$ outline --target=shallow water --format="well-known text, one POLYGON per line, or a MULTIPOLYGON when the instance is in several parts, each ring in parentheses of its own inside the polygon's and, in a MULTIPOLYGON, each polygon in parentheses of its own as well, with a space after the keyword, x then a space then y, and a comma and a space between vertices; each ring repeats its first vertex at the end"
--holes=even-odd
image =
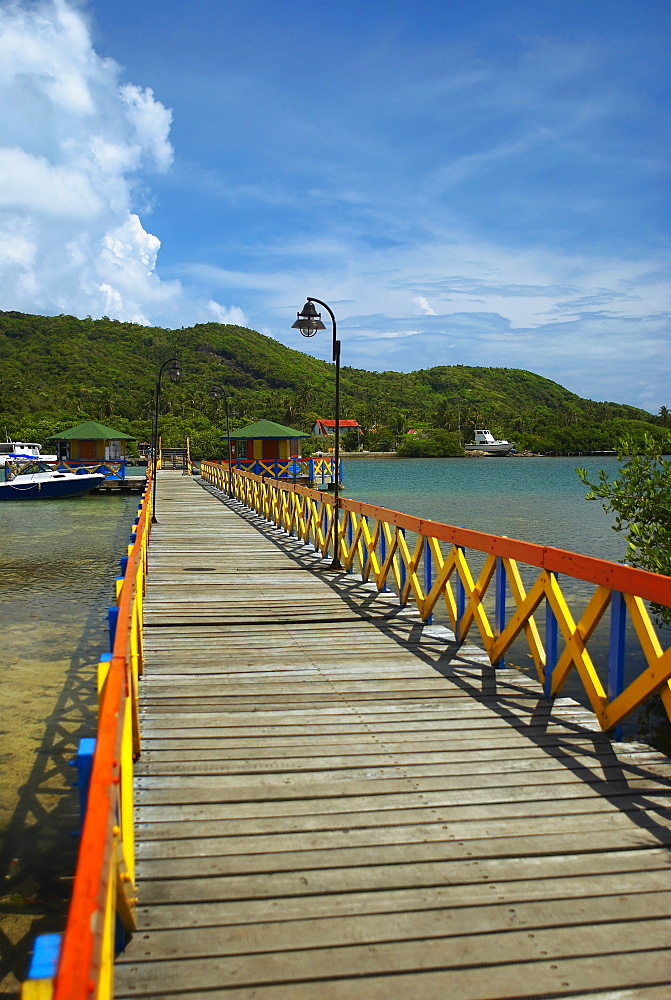
POLYGON ((106 613, 114 598, 114 581, 138 504, 138 495, 105 494, 58 500, 2 503, 0 514, 0 606, 3 664, 0 674, 0 956, 0 995, 15 995, 16 980, 24 974, 28 942, 39 932, 61 928, 77 848, 78 804, 70 789, 77 775, 68 765, 81 737, 96 735, 96 667, 100 654, 108 648, 106 613))

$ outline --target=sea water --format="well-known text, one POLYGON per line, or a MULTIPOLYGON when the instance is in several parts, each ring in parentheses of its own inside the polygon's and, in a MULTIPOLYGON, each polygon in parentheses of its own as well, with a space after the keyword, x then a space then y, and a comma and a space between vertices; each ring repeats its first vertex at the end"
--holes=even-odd
POLYGON ((605 512, 599 501, 587 501, 585 488, 575 470, 578 464, 587 469, 589 479, 598 480, 598 470, 604 468, 612 477, 618 467, 617 459, 608 457, 557 458, 495 457, 461 459, 345 460, 343 495, 449 524, 571 550, 619 562, 627 549, 623 536, 613 531, 614 516, 605 512))

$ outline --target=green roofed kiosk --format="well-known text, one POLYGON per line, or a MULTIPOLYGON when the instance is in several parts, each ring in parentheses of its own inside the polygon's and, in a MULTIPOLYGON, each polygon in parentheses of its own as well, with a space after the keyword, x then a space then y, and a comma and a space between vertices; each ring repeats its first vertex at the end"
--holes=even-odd
MULTIPOLYGON (((328 482, 333 479, 334 462, 332 458, 301 459, 300 442, 310 435, 272 421, 264 419, 230 432, 231 467, 249 471, 258 475, 279 479, 287 479, 309 485, 328 482)), ((222 440, 226 440, 228 436, 222 436, 222 440)))
POLYGON ((269 420, 264 419, 230 432, 231 446, 231 456, 234 466, 238 460, 245 460, 245 466, 256 472, 248 460, 265 461, 287 461, 300 458, 300 440, 309 437, 310 435, 269 420))
POLYGON ((60 461, 88 462, 125 461, 126 442, 136 440, 133 436, 106 426, 94 421, 87 421, 50 436, 47 440, 56 442, 60 461))

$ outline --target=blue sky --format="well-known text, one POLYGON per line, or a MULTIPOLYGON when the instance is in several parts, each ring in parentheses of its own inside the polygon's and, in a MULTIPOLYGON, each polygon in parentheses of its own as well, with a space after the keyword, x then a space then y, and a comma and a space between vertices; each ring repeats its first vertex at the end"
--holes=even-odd
POLYGON ((93 0, 0 0, 0 306, 5 309, 113 317, 172 326, 215 320, 241 323, 328 360, 330 337, 302 340, 290 327, 307 294, 327 300, 337 314, 345 365, 406 371, 442 364, 474 364, 524 368, 552 378, 583 396, 632 403, 654 411, 671 400, 669 321, 669 53, 671 6, 666 0, 536 0, 368 1, 236 0, 93 0))

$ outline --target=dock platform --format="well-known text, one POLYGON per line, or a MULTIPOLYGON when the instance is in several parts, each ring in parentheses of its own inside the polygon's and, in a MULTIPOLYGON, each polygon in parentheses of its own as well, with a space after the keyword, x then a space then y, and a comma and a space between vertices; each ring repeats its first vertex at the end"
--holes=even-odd
POLYGON ((146 476, 128 476, 121 479, 110 478, 97 487, 94 492, 98 493, 115 492, 131 493, 133 492, 142 493, 146 486, 146 476))
POLYGON ((179 473, 160 472, 145 607, 145 675, 141 683, 142 755, 136 766, 138 930, 115 966, 115 996, 212 1000, 489 1000, 552 997, 610 1000, 669 1000, 671 976, 671 766, 668 759, 645 745, 611 743, 588 711, 569 698, 543 699, 537 681, 514 669, 492 670, 486 655, 474 645, 457 645, 447 629, 430 625, 354 575, 331 572, 319 554, 241 505, 179 473))

